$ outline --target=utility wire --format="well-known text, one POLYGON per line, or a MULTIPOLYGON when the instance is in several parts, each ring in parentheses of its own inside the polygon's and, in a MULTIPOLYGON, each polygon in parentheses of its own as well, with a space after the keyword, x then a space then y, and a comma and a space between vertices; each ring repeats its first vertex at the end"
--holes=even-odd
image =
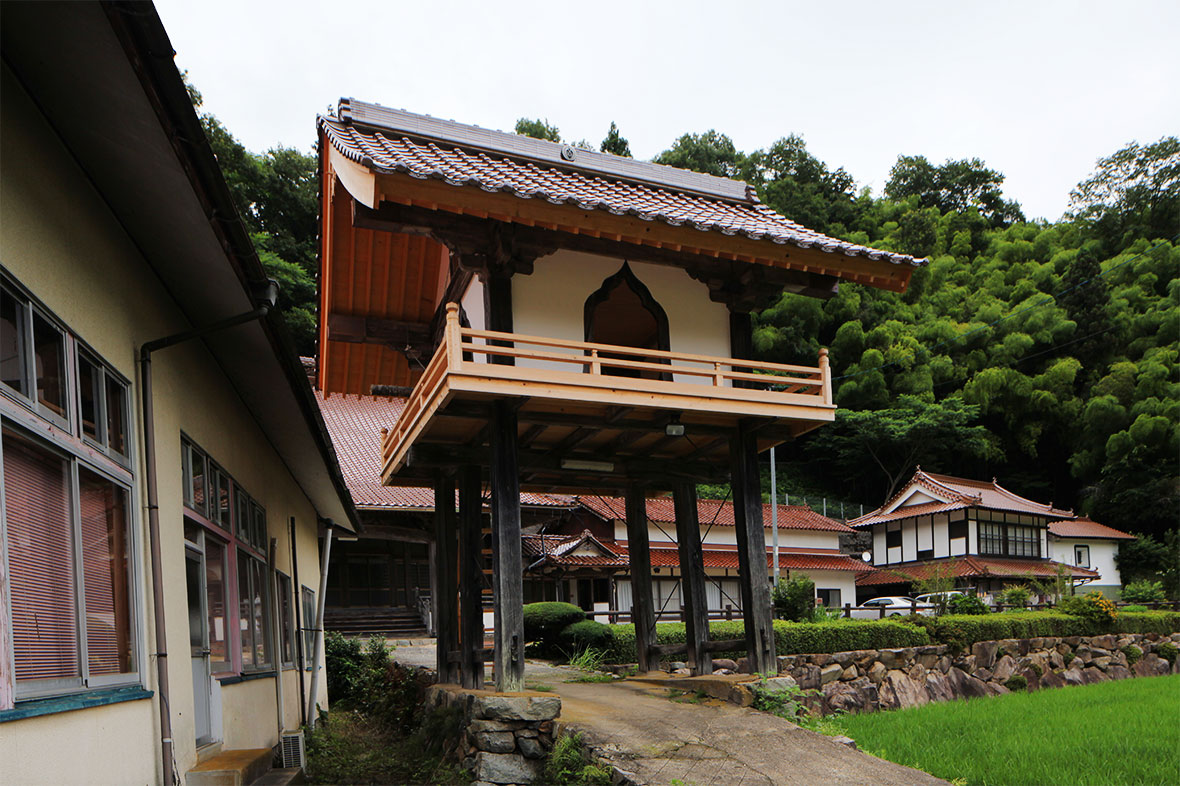
MULTIPOLYGON (((1052 303, 1068 292, 1096 281, 1100 278, 1106 276, 1163 246, 1180 240, 1180 233, 1169 240, 1164 240, 1124 261, 1118 263, 1088 279, 1051 295, 1046 295, 1037 302, 1024 306, 1008 314, 952 338, 941 341, 929 347, 919 345, 918 350, 924 352, 929 356, 935 350, 966 338, 974 334, 988 329, 1029 310, 1052 303)), ((876 367, 834 377, 833 381, 847 379, 898 365, 898 361, 889 361, 876 367)))

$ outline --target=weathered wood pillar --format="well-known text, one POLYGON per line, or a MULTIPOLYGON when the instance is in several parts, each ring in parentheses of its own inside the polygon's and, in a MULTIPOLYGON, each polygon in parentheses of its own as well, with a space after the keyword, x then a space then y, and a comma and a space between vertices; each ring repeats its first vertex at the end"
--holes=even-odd
POLYGON ((500 691, 519 691, 523 689, 524 665, 523 600, 519 480, 517 450, 517 417, 511 401, 496 401, 493 405, 490 427, 491 441, 491 473, 493 528, 492 544, 495 597, 495 629, 494 652, 496 689, 500 691))
POLYGON ((479 466, 468 465, 461 467, 458 478, 459 510, 460 648, 461 652, 460 669, 461 684, 466 688, 483 688, 484 664, 482 652, 484 644, 484 630, 482 600, 482 518, 481 475, 479 466))
MULTIPOLYGON (((490 272, 482 278, 484 289, 484 301, 487 330, 509 333, 513 332, 512 289, 512 277, 499 272, 490 272)), ((490 358, 492 364, 514 365, 514 357, 497 355, 490 358)), ((508 341, 494 340, 489 343, 499 346, 508 345, 508 341)))
POLYGON ((631 578, 632 602, 631 617, 635 626, 639 673, 643 673, 658 668, 658 659, 653 659, 650 647, 657 643, 652 588, 652 575, 646 507, 645 489, 641 485, 633 484, 627 487, 625 494, 625 510, 628 538, 628 555, 631 578))
POLYGON ((705 578, 697 503, 696 486, 690 482, 677 482, 673 489, 674 504, 681 573, 682 599, 685 609, 687 656, 694 675, 712 674, 711 655, 705 650, 705 643, 709 640, 705 578))
POLYGON ((439 683, 458 683, 458 664, 451 661, 450 654, 459 647, 458 611, 457 540, 457 526, 455 504, 455 484, 452 478, 440 474, 436 477, 434 489, 435 505, 435 534, 437 561, 435 568, 437 577, 436 622, 436 669, 439 683))
POLYGON ((751 670, 754 674, 777 670, 775 644, 772 621, 771 603, 759 476, 757 462, 757 447, 755 438, 746 425, 740 425, 731 439, 732 485, 739 563, 739 581, 741 592, 746 643, 751 670))

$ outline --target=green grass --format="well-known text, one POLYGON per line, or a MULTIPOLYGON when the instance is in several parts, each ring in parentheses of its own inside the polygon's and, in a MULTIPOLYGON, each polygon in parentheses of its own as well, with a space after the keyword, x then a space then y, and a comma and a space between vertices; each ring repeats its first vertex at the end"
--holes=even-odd
POLYGON ((914 709, 838 717, 837 723, 862 749, 880 757, 970 785, 1031 786, 1066 786, 1180 783, 1180 674, 1008 695, 992 698, 930 704, 914 709))

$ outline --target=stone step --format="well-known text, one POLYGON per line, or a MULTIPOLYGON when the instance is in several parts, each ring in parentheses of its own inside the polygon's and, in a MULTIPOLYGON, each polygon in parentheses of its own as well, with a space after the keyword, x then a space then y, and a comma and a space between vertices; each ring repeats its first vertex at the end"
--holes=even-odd
POLYGON ((263 749, 248 749, 224 751, 206 760, 187 772, 185 779, 187 786, 249 786, 267 773, 273 759, 273 751, 269 748, 263 749))
POLYGON ((280 768, 271 770, 253 782, 250 786, 294 786, 307 783, 306 776, 301 768, 280 768))

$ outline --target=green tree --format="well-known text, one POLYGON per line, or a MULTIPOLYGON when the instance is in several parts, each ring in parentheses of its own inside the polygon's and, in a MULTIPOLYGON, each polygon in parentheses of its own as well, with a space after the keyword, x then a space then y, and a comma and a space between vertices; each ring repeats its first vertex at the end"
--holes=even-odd
POLYGON ((1175 238, 1180 232, 1180 140, 1175 136, 1166 136, 1154 143, 1142 146, 1134 141, 1112 155, 1098 160, 1097 169, 1071 192, 1070 215, 1090 226, 1090 230, 1102 241, 1106 250, 1112 253, 1123 249, 1137 238, 1156 239, 1175 238))
POLYGON ((628 140, 621 135, 615 122, 611 121, 610 127, 606 136, 601 143, 600 148, 602 152, 610 153, 615 155, 629 158, 633 157, 628 140))
POLYGON ((746 161, 745 155, 737 150, 732 140, 727 136, 711 129, 701 134, 684 134, 669 148, 655 157, 654 162, 722 177, 738 177, 746 161))
POLYGON ((516 123, 514 129, 516 134, 549 141, 558 142, 562 141, 559 130, 556 126, 550 125, 547 119, 541 119, 519 118, 516 123))
POLYGON ((823 452, 826 464, 846 483, 858 482, 871 498, 888 499, 919 463, 929 466, 953 466, 967 459, 1000 458, 993 439, 982 426, 971 424, 978 417, 978 408, 953 397, 940 402, 927 402, 915 396, 903 394, 889 408, 877 410, 838 409, 836 423, 822 430, 814 445, 823 452))
POLYGON ((898 201, 917 196, 920 206, 937 208, 940 212, 964 212, 973 206, 995 226, 1004 225, 1024 219, 1018 204, 1003 199, 1001 186, 1005 178, 1002 174, 986 167, 981 159, 947 160, 943 165, 935 166, 923 156, 909 156, 901 155, 892 168, 884 191, 887 197, 898 201))
POLYGON ((751 153, 744 165, 744 176, 757 186, 763 201, 790 219, 821 232, 840 232, 853 223, 857 210, 855 181, 843 168, 832 170, 808 151, 803 137, 794 134, 780 139, 768 148, 751 153))

